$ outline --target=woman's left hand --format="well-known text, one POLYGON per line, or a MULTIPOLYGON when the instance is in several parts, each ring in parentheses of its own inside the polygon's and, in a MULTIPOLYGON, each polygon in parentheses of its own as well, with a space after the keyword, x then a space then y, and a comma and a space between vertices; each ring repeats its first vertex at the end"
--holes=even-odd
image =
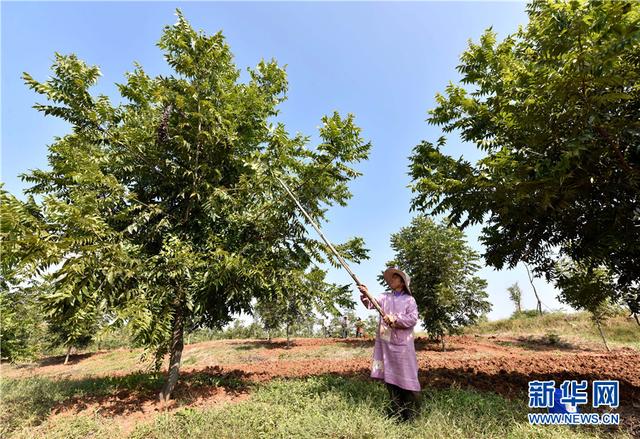
POLYGON ((392 314, 386 314, 383 319, 385 323, 391 327, 393 327, 395 323, 396 319, 396 317, 392 314))

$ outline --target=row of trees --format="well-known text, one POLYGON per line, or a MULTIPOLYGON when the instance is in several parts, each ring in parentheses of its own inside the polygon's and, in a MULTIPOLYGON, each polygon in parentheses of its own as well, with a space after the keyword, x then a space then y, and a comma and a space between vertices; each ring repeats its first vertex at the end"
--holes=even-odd
MULTIPOLYGON (((16 291, 12 294, 0 293, 0 321, 2 329, 2 357, 11 361, 29 361, 45 355, 58 355, 61 351, 65 353, 64 365, 68 362, 72 353, 84 349, 108 349, 122 347, 136 347, 136 343, 132 339, 128 325, 113 325, 106 318, 107 314, 97 314, 90 320, 91 324, 84 326, 72 326, 70 321, 56 325, 56 321, 48 318, 46 306, 47 294, 35 295, 27 295, 16 291)), ((200 328, 191 328, 185 331, 185 340, 186 344, 209 340, 224 339, 263 338, 270 342, 272 338, 287 338, 288 343, 292 337, 342 337, 343 327, 341 316, 321 316, 314 313, 279 319, 269 323, 255 309, 252 321, 243 324, 243 319, 236 319, 222 329, 200 328)), ((372 315, 362 321, 366 335, 370 337, 375 334, 378 320, 376 316, 372 315)), ((347 333, 353 338, 357 319, 354 311, 348 311, 344 314, 348 317, 347 333)))

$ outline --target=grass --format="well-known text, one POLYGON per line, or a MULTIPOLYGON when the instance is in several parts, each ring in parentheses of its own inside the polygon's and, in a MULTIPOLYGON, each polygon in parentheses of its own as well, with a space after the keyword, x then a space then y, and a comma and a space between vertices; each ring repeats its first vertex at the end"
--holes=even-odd
MULTIPOLYGON (((398 424, 383 416, 383 409, 388 399, 385 388, 376 382, 332 376, 321 376, 294 380, 276 380, 255 387, 250 399, 239 403, 203 408, 186 408, 151 416, 125 433, 115 420, 97 415, 84 415, 69 417, 52 417, 40 423, 23 424, 3 433, 2 437, 93 438, 114 438, 128 436, 132 438, 292 438, 462 438, 564 438, 629 437, 622 433, 606 433, 593 429, 572 429, 565 427, 533 427, 528 424, 526 414, 528 410, 524 400, 509 401, 497 395, 453 388, 444 390, 425 389, 421 416, 412 424, 398 424)), ((60 399, 68 391, 62 385, 52 389, 52 396, 45 396, 51 388, 35 382, 20 384, 13 389, 30 403, 21 413, 12 413, 13 417, 24 416, 30 409, 41 413, 48 410, 52 399, 60 399)))
POLYGON ((21 379, 1 379, 0 384, 0 393, 2 400, 0 407, 0 437, 5 437, 10 432, 37 425, 47 418, 55 407, 72 399, 88 397, 94 398, 114 394, 122 390, 129 392, 140 392, 156 390, 164 379, 162 375, 147 373, 135 373, 123 376, 75 379, 54 379, 42 377, 33 377, 21 379))
POLYGON ((112 439, 126 436, 122 431, 121 427, 111 420, 98 415, 90 416, 85 415, 81 416, 69 416, 53 418, 41 425, 34 427, 21 429, 12 433, 11 435, 2 437, 21 439, 41 438, 54 439, 84 439, 88 438, 97 439, 112 439))
MULTIPOLYGON (((79 357, 73 355, 70 359, 70 364, 63 368, 41 369, 44 364, 62 364, 64 357, 52 357, 44 359, 45 363, 41 362, 24 363, 16 365, 2 363, 2 375, 11 378, 21 375, 27 375, 35 373, 39 375, 54 378, 78 378, 123 373, 121 371, 146 373, 152 370, 153 363, 150 357, 141 363, 142 349, 120 349, 103 352, 84 353, 79 357), (81 362, 77 362, 79 358, 83 358, 81 362)), ((183 354, 182 365, 186 367, 196 365, 212 365, 243 364, 266 360, 259 352, 263 347, 259 345, 253 345, 246 341, 239 341, 237 345, 233 344, 215 344, 205 343, 187 346, 183 354)))
POLYGON ((372 354, 373 350, 372 346, 343 346, 327 345, 325 346, 321 346, 315 349, 309 350, 286 352, 281 353, 278 358, 281 360, 293 360, 318 359, 330 358, 334 360, 346 360, 356 358, 370 358, 372 354))
MULTIPOLYGON (((34 372, 45 376, 59 378, 77 378, 120 373, 124 370, 128 371, 149 372, 152 368, 151 358, 141 363, 142 349, 116 349, 118 350, 96 353, 88 353, 81 363, 76 363, 77 357, 71 357, 71 364, 62 369, 40 370, 41 363, 36 362, 17 365, 3 364, 3 375, 11 377, 28 374, 34 372)), ((249 341, 241 340, 236 343, 220 344, 202 343, 188 346, 183 355, 182 362, 183 367, 198 365, 214 365, 247 364, 270 360, 264 351, 269 348, 262 344, 249 341)), ((322 358, 347 359, 371 356, 372 346, 341 346, 329 345, 301 351, 285 351, 279 355, 278 360, 298 360, 322 358)), ((57 357, 55 361, 62 363, 64 357, 57 357)))
MULTIPOLYGON (((540 338, 554 339, 558 342, 564 342, 587 341, 591 343, 602 345, 602 341, 597 329, 586 312, 581 312, 569 314, 556 312, 536 316, 524 315, 520 317, 487 322, 466 329, 465 334, 482 334, 520 336, 536 336, 540 338)), ((634 320, 625 316, 618 315, 605 321, 602 327, 608 344, 612 347, 629 347, 640 350, 640 328, 634 320)))
POLYGON ((57 357, 48 357, 36 362, 15 364, 2 363, 2 376, 7 377, 14 377, 20 375, 27 375, 35 373, 53 378, 72 378, 91 377, 97 375, 119 374, 123 371, 132 372, 136 371, 141 373, 151 371, 153 364, 151 360, 141 362, 142 349, 118 349, 113 351, 101 352, 89 352, 71 356, 69 364, 62 368, 55 368, 47 369, 46 366, 62 365, 65 356, 57 357))

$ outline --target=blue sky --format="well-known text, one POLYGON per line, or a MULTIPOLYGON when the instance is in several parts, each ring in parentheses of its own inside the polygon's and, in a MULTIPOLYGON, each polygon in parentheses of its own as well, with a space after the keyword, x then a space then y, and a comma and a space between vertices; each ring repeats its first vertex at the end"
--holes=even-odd
MULTIPOLYGON (((280 64, 286 64, 289 81, 288 100, 281 107, 281 119, 291 133, 302 132, 315 137, 321 116, 335 111, 354 113, 365 138, 373 143, 370 159, 357 167, 365 175, 350 185, 354 196, 348 206, 330 209, 330 223, 322 227, 331 240, 338 243, 355 235, 364 237, 372 258, 352 268, 374 293, 383 289, 376 284, 376 276, 393 256, 388 237, 411 221, 408 158, 413 147, 423 139, 436 140, 441 134, 438 128, 426 124, 427 110, 435 106, 434 95, 459 76, 455 68, 470 39, 475 41, 491 25, 501 39, 526 23, 525 2, 409 2, 405 3, 281 2, 238 3, 172 2, 68 2, 2 2, 2 90, 2 179, 10 193, 19 194, 25 187, 17 175, 30 169, 46 167, 47 145, 70 130, 66 123, 43 116, 30 107, 42 99, 22 84, 21 75, 24 70, 40 81, 49 77, 54 52, 75 53, 88 64, 100 66, 103 76, 92 92, 105 94, 118 101, 116 82, 124 82, 124 72, 133 70, 133 61, 139 62, 150 75, 171 73, 156 45, 164 26, 175 22, 175 9, 179 6, 193 26, 210 34, 222 29, 241 69, 255 66, 260 59, 276 58, 280 64)), ((479 274, 488 281, 488 290, 493 307, 491 319, 506 317, 514 310, 505 289, 516 281, 522 287, 525 308, 534 308, 535 301, 524 267, 500 271, 485 267, 479 274)), ((450 135, 446 152, 474 160, 480 157, 475 148, 450 135)), ((539 279, 535 283, 547 308, 561 308, 552 286, 539 279)), ((478 242, 479 226, 467 230, 469 244, 480 252, 484 251, 478 242)), ((342 284, 351 281, 345 270, 330 270, 329 279, 342 284)), ((363 317, 370 313, 358 304, 357 313, 363 317)))

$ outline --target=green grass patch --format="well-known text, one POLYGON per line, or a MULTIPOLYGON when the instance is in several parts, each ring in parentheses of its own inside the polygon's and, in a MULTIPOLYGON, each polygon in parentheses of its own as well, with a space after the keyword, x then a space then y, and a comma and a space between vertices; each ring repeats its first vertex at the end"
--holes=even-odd
POLYGON ((32 427, 25 427, 14 432, 9 436, 13 439, 30 439, 35 438, 58 439, 112 439, 122 437, 126 437, 119 425, 113 420, 97 415, 71 415, 73 416, 55 417, 38 426, 32 427))
POLYGON ((152 369, 153 364, 151 359, 142 360, 142 349, 119 349, 114 351, 102 352, 87 352, 71 356, 68 365, 46 369, 47 366, 62 366, 64 361, 64 356, 54 357, 45 357, 36 361, 2 365, 3 376, 9 376, 28 373, 36 373, 41 376, 47 376, 53 378, 74 378, 91 377, 97 375, 106 375, 114 373, 120 373, 124 370, 131 372, 137 371, 142 372, 147 372, 152 369))
MULTIPOLYGON (((213 438, 378 438, 382 439, 433 438, 565 438, 630 437, 621 432, 607 433, 600 430, 544 426, 533 427, 528 424, 526 401, 509 401, 496 394, 457 389, 438 390, 429 388, 424 390, 421 414, 417 420, 408 424, 398 423, 383 416, 388 397, 385 387, 377 382, 333 376, 322 376, 293 380, 277 380, 254 386, 251 398, 242 402, 204 408, 186 408, 151 416, 126 435, 114 419, 97 415, 57 416, 46 418, 53 405, 71 396, 89 392, 93 395, 112 391, 119 386, 157 386, 157 381, 133 377, 121 382, 71 382, 29 379, 19 383, 3 384, 3 400, 10 405, 13 428, 6 429, 4 413, 2 437, 90 438, 213 438)), ((207 376, 189 378, 199 384, 207 384, 207 376)), ((226 382, 210 382, 214 385, 231 385, 226 382)))
MULTIPOLYGON (((465 329, 465 334, 478 334, 511 335, 515 336, 534 335, 542 337, 554 337, 556 342, 575 342, 586 341, 602 345, 600 335, 595 325, 590 318, 589 313, 583 312, 569 314, 558 312, 546 313, 541 316, 527 312, 512 318, 486 322, 465 329)), ((606 319, 602 326, 607 342, 614 347, 628 347, 640 349, 640 326, 631 318, 621 315, 606 319)))
MULTIPOLYGON (((43 423, 51 414, 55 408, 69 401, 87 402, 98 398, 117 394, 124 391, 128 394, 146 395, 155 397, 156 392, 160 389, 165 379, 165 375, 161 373, 134 373, 124 376, 90 377, 79 379, 55 379, 44 377, 32 377, 20 379, 0 379, 0 393, 2 400, 0 407, 0 437, 5 438, 11 433, 26 431, 43 423)), ((249 385, 238 377, 231 375, 220 376, 200 372, 182 375, 181 382, 192 386, 223 387, 234 390, 245 390, 249 385)), ((98 417, 92 420, 86 419, 82 422, 78 421, 83 425, 92 425, 101 420, 100 424, 104 423, 105 419, 98 417)), ((181 395, 177 388, 174 394, 181 403, 189 403, 189 397, 181 395)))
POLYGON ((316 347, 318 348, 308 349, 296 351, 286 351, 279 354, 278 359, 281 360, 294 360, 317 359, 347 360, 349 359, 366 357, 368 358, 372 356, 373 347, 371 346, 366 347, 358 346, 350 346, 332 345, 334 344, 316 347))
POLYGON ((163 381, 164 377, 158 374, 150 373, 136 373, 123 376, 86 378, 76 380, 35 377, 20 379, 0 379, 0 393, 2 400, 0 407, 0 437, 5 437, 10 432, 37 425, 47 418, 55 407, 73 398, 89 397, 94 398, 114 394, 122 390, 130 392, 141 392, 158 389, 163 381))
POLYGON ((247 388, 249 384, 243 380, 232 375, 224 376, 210 374, 203 372, 200 372, 189 375, 188 382, 193 385, 200 386, 204 386, 225 387, 234 390, 239 390, 247 388))
POLYGON ((205 409, 183 409, 173 413, 159 415, 150 423, 140 426, 131 435, 135 438, 292 438, 424 438, 562 438, 629 437, 622 433, 609 435, 596 431, 579 430, 561 427, 533 427, 528 424, 526 415, 528 410, 525 403, 508 401, 498 395, 458 389, 438 390, 426 389, 421 415, 413 424, 399 424, 384 417, 384 407, 388 399, 386 390, 380 383, 330 376, 323 376, 299 380, 276 380, 257 388, 250 400, 217 408, 205 409))

